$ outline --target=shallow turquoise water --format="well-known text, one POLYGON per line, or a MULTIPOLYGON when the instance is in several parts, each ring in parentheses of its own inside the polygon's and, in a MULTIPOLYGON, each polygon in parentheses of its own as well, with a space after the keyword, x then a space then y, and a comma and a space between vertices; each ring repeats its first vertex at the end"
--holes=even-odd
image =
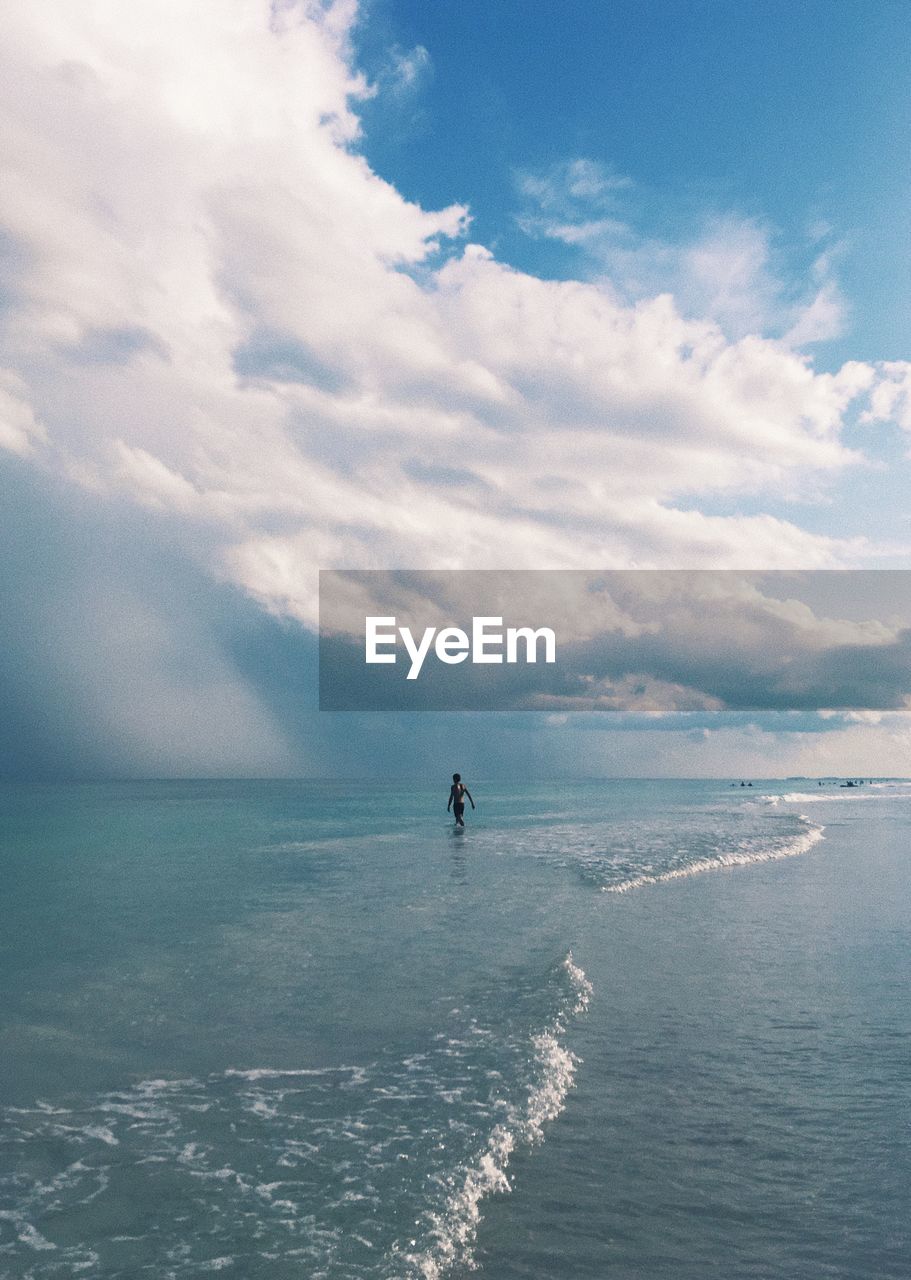
POLYGON ((507 787, 468 780, 480 808, 456 834, 443 811, 448 789, 332 783, 155 783, 0 789, 3 844, 0 1195, 0 1276, 359 1277, 511 1277, 908 1277, 911 1192, 908 836, 911 787, 793 792, 795 785, 616 782, 507 787))

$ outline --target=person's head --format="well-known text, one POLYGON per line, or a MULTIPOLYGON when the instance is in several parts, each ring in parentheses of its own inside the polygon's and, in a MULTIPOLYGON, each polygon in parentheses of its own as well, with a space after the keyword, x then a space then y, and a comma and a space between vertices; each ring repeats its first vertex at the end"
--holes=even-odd
POLYGON ((462 776, 458 773, 453 773, 453 781, 456 783, 460 782, 462 776))

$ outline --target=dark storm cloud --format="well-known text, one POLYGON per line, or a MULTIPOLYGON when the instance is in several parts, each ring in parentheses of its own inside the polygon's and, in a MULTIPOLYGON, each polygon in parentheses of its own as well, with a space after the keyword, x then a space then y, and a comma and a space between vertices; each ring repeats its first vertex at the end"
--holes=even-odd
MULTIPOLYGON (((567 637, 558 666, 505 669, 456 667, 455 706, 438 667, 410 686, 412 716, 394 701, 391 715, 328 715, 317 711, 317 638, 299 623, 271 616, 236 589, 211 581, 198 528, 191 537, 157 514, 109 501, 95 506, 16 458, 0 461, 0 539, 0 778, 350 774, 381 769, 451 771, 452 753, 479 768, 585 768, 590 732, 656 730, 682 735, 710 728, 778 734, 831 732, 844 725, 844 715, 818 716, 819 709, 901 707, 910 668, 905 575, 815 575, 558 575, 541 594, 547 574, 522 580, 517 623, 552 621, 567 637), (825 610, 794 602, 801 596, 825 596, 825 610), (841 584, 844 608, 839 615, 833 578, 841 584), (474 707, 496 715, 449 713, 474 707), (198 560, 186 556, 190 541, 197 545, 198 560)), ((402 575, 386 575, 376 604, 413 621, 432 604, 430 624, 476 611, 508 612, 514 602, 501 575, 442 575, 402 575)), ((369 705, 362 650, 342 636, 335 637, 349 666, 351 704, 369 705)))
POLYGON ((288 771, 299 760, 274 716, 232 657, 232 649, 259 618, 259 611, 236 591, 213 584, 210 577, 183 556, 154 516, 109 503, 95 509, 40 473, 13 460, 0 460, 0 521, 0 776, 24 778, 288 771))

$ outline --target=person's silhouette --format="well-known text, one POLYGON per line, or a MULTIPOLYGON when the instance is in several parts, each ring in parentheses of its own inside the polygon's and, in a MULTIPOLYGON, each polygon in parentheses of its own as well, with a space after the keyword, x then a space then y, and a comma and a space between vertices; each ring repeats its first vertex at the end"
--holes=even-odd
POLYGON ((454 773, 447 808, 447 812, 452 808, 457 826, 464 826, 464 797, 467 796, 474 811, 476 806, 468 789, 461 781, 460 773, 454 773))

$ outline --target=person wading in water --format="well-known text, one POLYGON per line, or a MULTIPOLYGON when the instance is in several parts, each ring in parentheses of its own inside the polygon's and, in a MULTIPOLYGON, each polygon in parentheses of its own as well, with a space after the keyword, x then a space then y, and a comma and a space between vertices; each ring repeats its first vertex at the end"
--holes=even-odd
POLYGON ((447 812, 452 808, 454 814, 456 825, 464 827, 464 797, 467 796, 473 810, 476 806, 467 787, 461 781, 460 773, 454 773, 447 807, 447 812))

